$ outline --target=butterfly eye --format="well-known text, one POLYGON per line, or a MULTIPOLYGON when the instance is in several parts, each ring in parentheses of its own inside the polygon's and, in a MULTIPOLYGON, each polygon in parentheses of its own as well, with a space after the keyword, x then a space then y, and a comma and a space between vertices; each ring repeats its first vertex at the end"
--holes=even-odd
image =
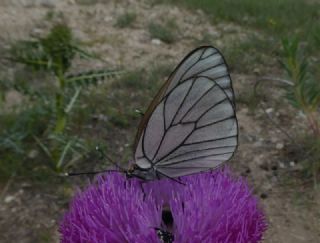
POLYGON ((138 164, 131 164, 127 171, 128 173, 132 173, 136 170, 140 168, 136 165, 138 164))
POLYGON ((127 171, 130 175, 134 170, 135 169, 131 166, 130 166, 127 171))

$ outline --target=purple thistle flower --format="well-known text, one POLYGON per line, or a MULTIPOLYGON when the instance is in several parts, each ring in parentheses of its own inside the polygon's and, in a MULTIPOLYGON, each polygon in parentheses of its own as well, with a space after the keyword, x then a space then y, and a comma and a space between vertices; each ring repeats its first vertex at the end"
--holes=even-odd
POLYGON ((78 194, 72 202, 70 211, 66 214, 60 226, 60 231, 62 235, 61 243, 77 242, 160 242, 154 228, 164 228, 161 224, 161 210, 164 205, 169 205, 174 221, 172 232, 177 243, 200 242, 216 243, 225 242, 231 243, 252 242, 258 242, 262 239, 262 235, 267 227, 264 215, 258 205, 257 199, 252 194, 244 179, 235 179, 227 169, 182 177, 181 180, 185 185, 180 184, 172 180, 165 179, 141 184, 138 180, 125 178, 118 173, 112 173, 100 178, 97 185, 91 185, 86 191, 78 194))
POLYGON ((61 243, 90 242, 110 242, 114 243, 133 242, 139 243, 144 242, 157 242, 158 240, 154 227, 159 227, 161 223, 161 212, 154 200, 150 195, 144 195, 141 189, 141 184, 135 179, 127 180, 124 175, 117 173, 111 173, 97 179, 97 184, 93 184, 83 192, 76 195, 71 204, 70 209, 65 215, 60 226, 59 230, 62 236, 61 243))
POLYGON ((216 242, 214 243, 231 242, 241 243, 250 242, 259 242, 262 238, 262 234, 266 229, 266 224, 264 215, 258 206, 258 201, 252 194, 246 183, 243 179, 234 179, 228 170, 220 170, 213 172, 205 173, 184 177, 183 181, 187 186, 183 189, 170 201, 170 205, 175 224, 174 235, 177 242, 185 243, 190 242, 216 242))

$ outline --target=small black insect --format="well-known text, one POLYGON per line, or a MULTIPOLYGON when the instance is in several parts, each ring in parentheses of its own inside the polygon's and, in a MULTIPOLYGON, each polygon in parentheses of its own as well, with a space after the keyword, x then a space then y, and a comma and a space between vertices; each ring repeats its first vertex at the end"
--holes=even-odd
POLYGON ((174 221, 172 213, 168 205, 165 205, 162 211, 162 219, 163 229, 157 228, 155 228, 156 231, 158 236, 162 243, 172 243, 174 240, 174 235, 171 233, 172 231, 174 221), (165 229, 167 230, 162 230, 165 229))
POLYGON ((172 243, 174 240, 174 235, 171 233, 158 228, 155 228, 157 234, 162 243, 172 243))

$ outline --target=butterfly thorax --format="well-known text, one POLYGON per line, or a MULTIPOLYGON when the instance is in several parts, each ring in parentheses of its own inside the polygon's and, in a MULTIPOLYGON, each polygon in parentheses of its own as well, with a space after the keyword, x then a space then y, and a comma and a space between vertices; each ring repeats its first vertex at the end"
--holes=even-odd
POLYGON ((127 179, 128 178, 139 178, 143 180, 154 180, 158 178, 156 170, 155 171, 154 167, 146 168, 142 168, 140 167, 136 164, 132 164, 126 172, 127 179))

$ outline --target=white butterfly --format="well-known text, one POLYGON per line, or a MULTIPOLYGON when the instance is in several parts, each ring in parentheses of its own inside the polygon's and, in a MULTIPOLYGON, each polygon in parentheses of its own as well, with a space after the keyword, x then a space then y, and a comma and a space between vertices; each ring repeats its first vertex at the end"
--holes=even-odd
MULTIPOLYGON (((149 106, 139 125, 134 146, 134 164, 127 170, 123 169, 100 151, 113 164, 128 177, 136 177, 146 180, 151 180, 163 178, 173 178, 216 168, 233 156, 238 144, 238 125, 235 112, 234 94, 231 80, 226 63, 222 55, 216 48, 209 46, 203 46, 194 50, 185 57, 172 73, 149 106)), ((100 173, 115 170, 104 170, 104 171, 73 173, 65 173, 69 176, 100 173)))
POLYGON ((148 181, 165 177, 172 178, 204 171, 215 168, 232 157, 238 145, 238 126, 235 111, 234 94, 231 80, 226 63, 222 55, 216 48, 209 46, 203 46, 194 50, 186 56, 172 73, 169 78, 157 94, 147 110, 139 126, 135 141, 134 164, 126 173, 129 177, 138 177, 148 181))

